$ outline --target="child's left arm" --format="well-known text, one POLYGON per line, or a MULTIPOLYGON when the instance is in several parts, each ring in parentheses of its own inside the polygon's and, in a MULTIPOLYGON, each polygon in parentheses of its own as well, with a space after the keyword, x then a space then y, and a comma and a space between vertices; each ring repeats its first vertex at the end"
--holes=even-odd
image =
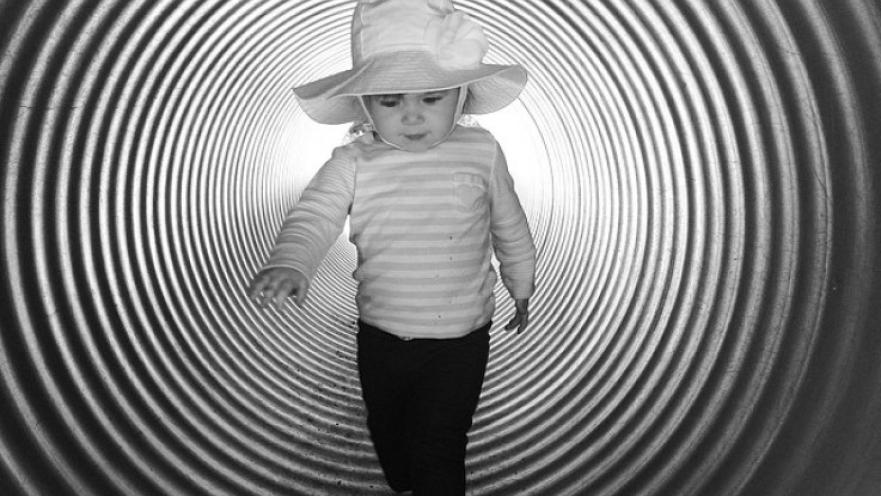
POLYGON ((517 328, 518 333, 526 329, 529 321, 529 299, 534 292, 535 278, 536 251, 523 208, 515 191, 513 181, 507 168, 507 164, 502 149, 498 145, 490 179, 490 189, 491 233, 496 256, 499 261, 502 281, 515 302, 516 314, 505 327, 506 331, 517 328))

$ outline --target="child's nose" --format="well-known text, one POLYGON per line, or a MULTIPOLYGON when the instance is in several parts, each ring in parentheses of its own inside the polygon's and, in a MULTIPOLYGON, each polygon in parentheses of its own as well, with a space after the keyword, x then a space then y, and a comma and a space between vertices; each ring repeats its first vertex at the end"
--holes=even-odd
POLYGON ((408 124, 417 124, 421 123, 424 119, 421 106, 417 103, 406 103, 403 110, 404 110, 402 118, 403 123, 408 124))

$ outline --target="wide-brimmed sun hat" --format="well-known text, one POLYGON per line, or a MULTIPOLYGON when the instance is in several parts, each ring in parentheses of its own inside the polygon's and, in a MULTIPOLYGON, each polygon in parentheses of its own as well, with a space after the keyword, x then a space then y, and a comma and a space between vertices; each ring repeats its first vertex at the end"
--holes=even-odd
POLYGON ((463 110, 464 114, 483 114, 497 111, 514 101, 525 86, 528 73, 519 65, 485 64, 481 61, 490 47, 481 27, 461 11, 454 9, 452 0, 360 0, 354 10, 352 24, 352 68, 293 89, 304 112, 317 122, 328 124, 339 124, 362 121, 366 118, 359 97, 364 95, 424 92, 467 86, 470 94, 463 110))

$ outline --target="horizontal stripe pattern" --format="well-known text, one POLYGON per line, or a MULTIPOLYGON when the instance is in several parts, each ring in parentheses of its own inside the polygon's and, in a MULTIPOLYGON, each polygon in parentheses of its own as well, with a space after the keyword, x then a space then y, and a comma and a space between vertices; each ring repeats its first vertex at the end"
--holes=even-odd
POLYGON ((331 160, 323 166, 285 220, 267 266, 290 266, 311 277, 342 229, 346 215, 350 215, 350 238, 357 248, 359 263, 354 275, 359 284, 357 300, 361 320, 403 337, 453 338, 461 336, 491 320, 494 309, 493 290, 497 277, 491 263, 493 248, 500 263, 501 279, 514 298, 528 298, 534 290, 535 247, 501 149, 490 133, 482 129, 458 127, 446 141, 426 152, 414 153, 394 149, 383 143, 364 139, 336 149, 331 160))

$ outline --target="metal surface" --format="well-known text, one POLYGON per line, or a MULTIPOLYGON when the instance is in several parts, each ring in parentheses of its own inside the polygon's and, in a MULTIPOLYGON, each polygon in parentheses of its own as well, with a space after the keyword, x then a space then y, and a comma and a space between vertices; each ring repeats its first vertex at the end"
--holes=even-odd
MULTIPOLYGON (((530 71, 530 84, 516 106, 478 121, 496 133, 507 154, 541 252, 532 328, 523 336, 494 332, 490 367, 469 448, 470 491, 476 495, 881 495, 881 232, 878 219, 881 154, 881 10, 873 0, 508 1, 462 0, 457 3, 488 28, 495 62, 521 61, 530 71)), ((263 260, 286 211, 346 129, 314 125, 298 110, 289 87, 347 67, 350 1, 0 1, 0 180, 3 244, 0 254, 0 401, 0 494, 387 494, 365 430, 354 356, 353 251, 344 238, 332 249, 304 309, 260 310, 245 299, 244 286, 263 260)), ((498 324, 513 308, 500 290, 498 324)))

